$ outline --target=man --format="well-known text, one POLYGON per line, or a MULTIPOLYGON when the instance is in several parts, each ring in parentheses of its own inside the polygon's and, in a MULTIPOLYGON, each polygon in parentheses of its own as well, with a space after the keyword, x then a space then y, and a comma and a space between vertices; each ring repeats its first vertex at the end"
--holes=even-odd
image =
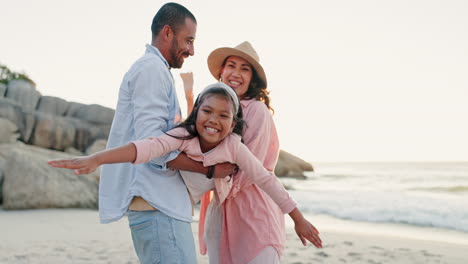
MULTIPOLYGON (((119 220, 128 210, 128 217, 135 249, 141 263, 196 263, 195 247, 191 230, 192 210, 188 192, 178 171, 169 169, 168 167, 193 171, 206 174, 209 170, 198 163, 193 161, 183 154, 174 152, 163 157, 155 159, 148 163, 140 165, 122 164, 106 165, 102 167, 99 194, 99 210, 101 223, 107 223, 119 220)), ((123 145, 131 141, 160 135, 174 127, 181 117, 179 105, 170 68, 180 68, 186 58, 194 55, 194 45, 197 23, 192 13, 181 5, 174 3, 167 3, 160 8, 152 22, 152 45, 147 45, 145 54, 133 64, 125 75, 119 91, 119 97, 107 147, 111 148, 123 145)), ((234 167, 216 165, 215 172, 229 174, 233 172, 234 167)))

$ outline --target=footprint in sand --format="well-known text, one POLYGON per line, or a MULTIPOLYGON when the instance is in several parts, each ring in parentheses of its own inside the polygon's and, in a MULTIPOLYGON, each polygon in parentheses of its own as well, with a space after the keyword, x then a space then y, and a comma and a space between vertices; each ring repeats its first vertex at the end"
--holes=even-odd
POLYGON ((56 251, 62 252, 67 251, 64 249, 66 248, 58 247, 53 249, 56 251))
POLYGON ((402 251, 410 251, 410 249, 406 248, 397 248, 397 250, 402 251))
POLYGON ((345 241, 342 243, 348 246, 352 246, 353 244, 354 243, 349 241, 345 241))
POLYGON ((326 253, 322 251, 320 252, 315 253, 315 255, 322 257, 328 257, 330 256, 326 253))
POLYGON ((361 254, 359 253, 354 252, 350 252, 349 251, 348 256, 358 259, 358 260, 361 259, 361 254))
POLYGON ((369 247, 372 249, 383 250, 384 250, 384 248, 376 246, 369 247))

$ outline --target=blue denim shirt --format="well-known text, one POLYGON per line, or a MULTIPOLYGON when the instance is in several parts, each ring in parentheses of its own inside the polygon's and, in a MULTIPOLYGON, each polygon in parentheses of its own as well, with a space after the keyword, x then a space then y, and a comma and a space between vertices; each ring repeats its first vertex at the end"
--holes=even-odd
MULTIPOLYGON (((120 88, 117 106, 108 141, 107 148, 112 148, 124 145, 135 140, 158 136, 173 128, 176 122, 180 121, 181 115, 173 78, 167 62, 156 47, 147 44, 145 54, 133 64, 124 77, 120 88)), ((191 202, 185 185, 178 171, 168 169, 165 164, 176 157, 179 153, 173 152, 165 156, 155 159, 148 163, 137 165, 127 163, 107 165, 102 166, 99 190, 99 211, 101 223, 109 223, 120 219, 125 213, 134 196, 140 196, 151 205, 169 216, 182 221, 191 222, 192 218, 191 202)))

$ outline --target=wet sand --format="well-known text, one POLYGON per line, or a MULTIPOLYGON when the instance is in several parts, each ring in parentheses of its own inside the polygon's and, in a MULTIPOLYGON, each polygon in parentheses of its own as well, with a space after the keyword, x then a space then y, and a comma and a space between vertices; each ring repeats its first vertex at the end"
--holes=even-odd
MULTIPOLYGON (((55 209, 12 211, 0 210, 0 263, 126 263, 138 263, 132 244, 127 220, 123 219, 115 223, 103 225, 98 223, 98 212, 93 210, 69 209, 55 209)), ((373 224, 339 220, 325 216, 309 216, 310 221, 319 228, 324 245, 323 249, 317 249, 310 244, 304 247, 296 236, 291 222, 288 219, 286 248, 281 263, 371 263, 439 263, 462 264, 468 263, 468 234, 466 233, 438 229, 386 224, 373 224)), ((207 257, 198 255, 199 264, 208 263, 207 257)), ((197 221, 193 225, 194 237, 197 238, 197 221)))

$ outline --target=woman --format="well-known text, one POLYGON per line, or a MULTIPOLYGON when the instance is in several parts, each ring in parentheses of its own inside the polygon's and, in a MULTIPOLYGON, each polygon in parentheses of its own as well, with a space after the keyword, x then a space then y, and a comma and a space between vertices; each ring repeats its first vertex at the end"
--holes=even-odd
MULTIPOLYGON (((230 193, 224 203, 219 207, 214 200, 210 203, 204 224, 207 197, 205 194, 201 209, 199 235, 205 234, 210 259, 210 263, 218 263, 220 259, 222 263, 240 263, 244 264, 265 263, 279 263, 284 248, 285 238, 285 230, 284 215, 276 204, 240 170, 233 180, 233 186, 230 193), (222 226, 222 230, 212 230, 217 226, 222 226), (221 225, 215 224, 221 220, 221 225)), ((279 153, 279 142, 275 126, 270 111, 272 111, 267 89, 267 79, 256 52, 249 42, 244 42, 233 48, 220 48, 213 51, 208 58, 208 66, 212 75, 219 80, 233 88, 240 99, 246 125, 243 137, 243 141, 248 148, 262 163, 267 170, 274 171, 279 153)), ((203 237, 199 237, 201 241, 200 246, 202 253, 206 252, 203 237)), ((306 241, 301 237, 304 246, 306 241)))

